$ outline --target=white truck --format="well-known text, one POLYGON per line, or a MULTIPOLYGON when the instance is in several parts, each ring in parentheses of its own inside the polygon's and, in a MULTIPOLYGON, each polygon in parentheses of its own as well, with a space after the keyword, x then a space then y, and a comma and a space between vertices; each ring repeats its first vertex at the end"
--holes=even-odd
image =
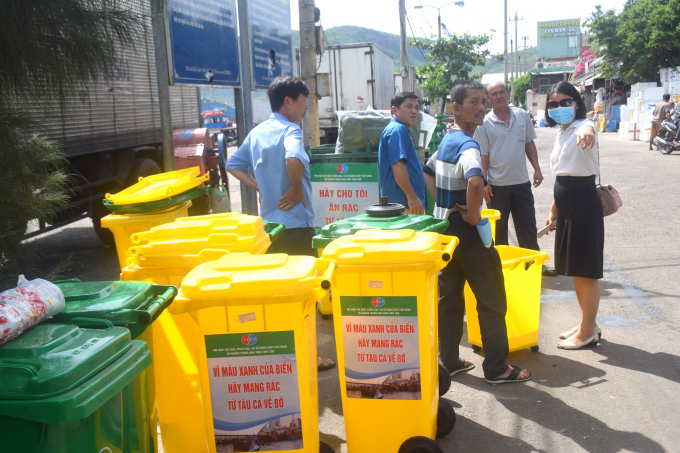
MULTIPOLYGON (((163 167, 161 145, 161 127, 149 2, 135 2, 123 0, 120 8, 130 8, 147 19, 146 32, 134 50, 120 52, 117 57, 113 74, 109 80, 99 79, 96 84, 80 89, 63 105, 55 98, 52 102, 36 101, 18 107, 41 125, 41 135, 58 142, 68 158, 70 171, 77 177, 68 209, 62 212, 54 225, 38 225, 29 232, 28 237, 88 216, 92 217, 98 235, 104 242, 113 242, 109 230, 101 228, 99 219, 110 212, 101 203, 106 192, 114 193, 134 182, 141 176, 159 173, 163 167)), ((200 127, 200 95, 198 87, 170 86, 170 95, 173 129, 200 127)))
POLYGON ((333 143, 337 140, 338 130, 338 111, 348 110, 357 111, 365 110, 369 108, 377 110, 390 110, 390 99, 395 95, 394 72, 394 59, 374 43, 358 43, 326 46, 321 56, 318 70, 317 85, 318 92, 323 95, 318 103, 321 144, 333 143))

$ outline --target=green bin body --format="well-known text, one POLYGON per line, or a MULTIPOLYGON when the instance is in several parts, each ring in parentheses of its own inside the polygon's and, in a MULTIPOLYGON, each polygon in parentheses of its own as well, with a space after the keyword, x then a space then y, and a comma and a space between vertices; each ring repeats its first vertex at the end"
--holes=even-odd
POLYGON ((146 381, 146 369, 151 363, 151 357, 145 342, 131 339, 129 330, 109 324, 103 329, 83 329, 75 325, 57 324, 41 324, 29 330, 16 339, 0 346, 0 435, 3 451, 37 453, 135 452, 138 445, 149 443, 148 433, 140 433, 135 426, 147 426, 148 411, 145 385, 140 388, 141 394, 133 394, 134 381, 146 381))
MULTIPOLYGON (((152 324, 172 302, 177 293, 175 286, 158 285, 147 282, 112 281, 82 282, 75 279, 55 282, 65 295, 66 301, 65 309, 47 322, 66 323, 77 320, 81 326, 94 328, 102 326, 101 320, 110 322, 114 325, 128 328, 132 339, 145 341, 153 359, 153 345, 152 324)), ((145 406, 149 413, 145 419, 148 426, 133 426, 130 430, 143 432, 145 436, 132 436, 133 439, 144 437, 149 437, 151 441, 132 446, 132 453, 153 453, 157 451, 157 421, 155 379, 154 368, 152 364, 147 371, 147 376, 136 380, 126 392, 131 392, 130 397, 139 398, 143 392, 146 396, 147 402, 145 406)))
MULTIPOLYGON (((449 225, 448 220, 435 218, 430 215, 418 215, 402 214, 391 217, 375 217, 368 214, 363 214, 335 222, 322 227, 312 241, 312 247, 318 250, 319 257, 323 249, 334 240, 341 237, 355 234, 357 231, 370 229, 393 230, 411 229, 417 231, 443 233, 449 225)), ((328 319, 332 314, 332 305, 328 294, 323 299, 319 301, 318 308, 324 319, 328 319)))

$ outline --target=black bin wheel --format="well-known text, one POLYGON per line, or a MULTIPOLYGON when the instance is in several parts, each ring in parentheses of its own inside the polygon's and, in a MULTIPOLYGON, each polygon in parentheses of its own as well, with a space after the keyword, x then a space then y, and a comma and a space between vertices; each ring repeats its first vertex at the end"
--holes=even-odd
POLYGON ((482 348, 476 345, 472 345, 472 350, 475 352, 479 352, 482 348))
POLYGON ((436 438, 441 438, 447 436, 454 428, 456 420, 456 415, 452 404, 448 399, 439 398, 438 404, 437 425, 437 429, 436 438))
POLYGON ((438 367, 439 389, 439 397, 447 393, 451 386, 451 380, 450 375, 447 369, 440 363, 438 367))
POLYGON ((335 453, 332 447, 327 444, 323 442, 320 442, 319 453, 335 453))
POLYGON ((534 352, 534 353, 539 351, 539 346, 537 345, 531 347, 531 351, 534 352))
POLYGON ((418 436, 407 439, 400 447, 398 453, 444 453, 441 447, 433 440, 429 438, 425 437, 418 436))

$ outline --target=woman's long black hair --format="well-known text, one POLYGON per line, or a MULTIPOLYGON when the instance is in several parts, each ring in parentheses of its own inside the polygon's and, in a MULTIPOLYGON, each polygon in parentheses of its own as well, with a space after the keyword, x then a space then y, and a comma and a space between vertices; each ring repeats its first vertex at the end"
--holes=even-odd
POLYGON ((575 116, 575 120, 581 119, 585 119, 587 113, 585 104, 578 90, 571 84, 565 81, 563 81, 553 85, 548 92, 546 98, 546 103, 545 122, 548 127, 555 127, 557 124, 548 114, 547 104, 550 100, 551 96, 556 93, 560 93, 570 97, 576 101, 578 106, 575 116))

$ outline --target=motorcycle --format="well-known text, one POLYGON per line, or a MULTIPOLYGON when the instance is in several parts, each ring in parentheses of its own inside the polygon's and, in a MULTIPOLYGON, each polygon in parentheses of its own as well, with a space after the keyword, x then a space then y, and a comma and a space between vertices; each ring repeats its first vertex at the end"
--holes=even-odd
POLYGON ((678 127, 673 122, 666 120, 662 121, 661 129, 658 134, 653 140, 653 144, 657 146, 662 154, 670 154, 674 151, 680 151, 680 146, 674 142, 678 139, 678 127))

